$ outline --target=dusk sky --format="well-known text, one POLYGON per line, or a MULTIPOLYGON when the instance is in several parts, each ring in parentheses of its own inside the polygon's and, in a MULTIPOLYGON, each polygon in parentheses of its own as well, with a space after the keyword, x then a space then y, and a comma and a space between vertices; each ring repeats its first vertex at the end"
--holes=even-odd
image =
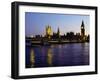
POLYGON ((60 30, 60 34, 62 35, 67 33, 68 32, 74 31, 72 32, 76 33, 76 32, 80 33, 80 27, 83 19, 85 26, 85 30, 86 34, 89 34, 90 22, 90 17, 87 15, 82 15, 66 14, 57 14, 51 13, 53 14, 49 13, 39 13, 29 12, 25 12, 25 35, 28 36, 43 35, 44 37, 45 33, 45 29, 47 25, 50 25, 52 29, 52 32, 57 32, 58 26, 60 30))

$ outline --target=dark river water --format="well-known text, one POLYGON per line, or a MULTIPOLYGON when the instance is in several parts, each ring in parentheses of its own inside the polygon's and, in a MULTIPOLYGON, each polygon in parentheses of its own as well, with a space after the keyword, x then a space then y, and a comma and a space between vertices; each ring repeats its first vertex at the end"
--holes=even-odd
POLYGON ((71 44, 62 44, 46 46, 37 45, 35 46, 26 46, 26 55, 25 59, 26 58, 25 60, 26 64, 25 63, 26 67, 27 68, 42 67, 50 67, 65 66, 74 66, 85 65, 89 65, 89 43, 73 43, 71 44))

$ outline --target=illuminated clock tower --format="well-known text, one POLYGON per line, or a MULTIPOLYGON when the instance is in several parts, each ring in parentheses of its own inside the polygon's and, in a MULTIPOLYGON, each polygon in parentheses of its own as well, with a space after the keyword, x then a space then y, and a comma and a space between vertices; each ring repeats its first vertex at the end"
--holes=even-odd
POLYGON ((84 38, 85 36, 85 27, 84 29, 85 26, 83 21, 82 20, 81 29, 81 37, 84 38))

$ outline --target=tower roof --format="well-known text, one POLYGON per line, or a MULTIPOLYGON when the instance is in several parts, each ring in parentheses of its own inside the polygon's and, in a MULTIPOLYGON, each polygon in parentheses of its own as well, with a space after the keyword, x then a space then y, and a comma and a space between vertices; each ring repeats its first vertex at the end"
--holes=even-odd
POLYGON ((59 26, 58 28, 58 33, 59 31, 59 26))
POLYGON ((84 23, 82 19, 82 22, 81 27, 84 27, 84 23))

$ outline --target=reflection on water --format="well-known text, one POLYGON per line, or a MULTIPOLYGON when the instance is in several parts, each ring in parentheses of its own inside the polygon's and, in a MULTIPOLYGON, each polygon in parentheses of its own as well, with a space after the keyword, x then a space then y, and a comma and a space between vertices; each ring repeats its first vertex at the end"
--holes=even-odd
POLYGON ((40 45, 32 46, 33 47, 26 46, 26 61, 25 59, 26 63, 26 68, 39 67, 48 67, 63 66, 72 66, 85 65, 89 65, 89 43, 76 43, 72 44, 63 44, 59 45, 43 46, 38 46, 40 45))
POLYGON ((35 60, 35 56, 34 51, 32 48, 30 51, 30 63, 31 67, 34 67, 35 60))
POLYGON ((47 52, 47 61, 49 66, 52 66, 52 56, 53 58, 52 54, 52 50, 49 48, 47 52))

